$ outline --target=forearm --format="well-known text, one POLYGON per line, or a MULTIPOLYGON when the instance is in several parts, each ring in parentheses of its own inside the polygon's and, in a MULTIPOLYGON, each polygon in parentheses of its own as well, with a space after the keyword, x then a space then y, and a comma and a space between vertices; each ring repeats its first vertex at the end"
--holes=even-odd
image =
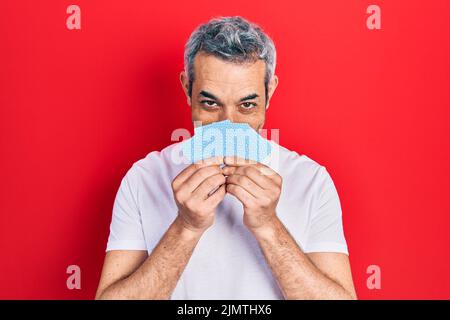
POLYGON ((302 251, 293 238, 277 217, 272 224, 264 229, 253 232, 271 269, 273 274, 276 279, 283 294, 286 299, 353 299, 352 295, 336 282, 328 277, 320 271, 302 251))
POLYGON ((98 297, 101 299, 168 299, 173 291, 201 236, 201 233, 188 230, 183 226, 179 217, 177 217, 151 254, 139 268, 128 277, 116 282, 104 290, 104 292, 98 297))

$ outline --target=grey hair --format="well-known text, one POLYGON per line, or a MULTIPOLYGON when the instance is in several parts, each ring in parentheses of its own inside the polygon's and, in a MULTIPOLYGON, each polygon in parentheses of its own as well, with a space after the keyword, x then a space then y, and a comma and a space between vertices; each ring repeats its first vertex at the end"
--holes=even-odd
POLYGON ((190 98, 192 94, 192 86, 194 79, 194 60, 197 53, 201 51, 234 63, 239 63, 254 62, 259 59, 264 60, 266 65, 264 82, 265 82, 266 105, 267 104, 268 84, 274 74, 276 63, 276 51, 275 46, 272 40, 258 25, 254 24, 239 16, 221 17, 211 19, 209 22, 202 24, 192 33, 185 46, 184 57, 184 65, 189 81, 188 93, 190 98))

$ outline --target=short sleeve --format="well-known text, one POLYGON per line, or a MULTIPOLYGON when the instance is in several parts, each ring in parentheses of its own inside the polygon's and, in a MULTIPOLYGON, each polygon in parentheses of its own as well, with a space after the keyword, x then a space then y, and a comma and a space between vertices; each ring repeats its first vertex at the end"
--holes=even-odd
POLYGON ((321 167, 318 177, 315 202, 311 213, 309 229, 306 245, 304 249, 304 253, 315 252, 338 252, 348 254, 347 245, 343 230, 342 213, 340 202, 336 188, 330 176, 325 167, 321 167))
POLYGON ((113 208, 112 219, 110 227, 110 231, 106 251, 117 250, 147 250, 143 230, 140 212, 136 200, 137 183, 132 178, 132 167, 122 180, 114 202, 113 208))

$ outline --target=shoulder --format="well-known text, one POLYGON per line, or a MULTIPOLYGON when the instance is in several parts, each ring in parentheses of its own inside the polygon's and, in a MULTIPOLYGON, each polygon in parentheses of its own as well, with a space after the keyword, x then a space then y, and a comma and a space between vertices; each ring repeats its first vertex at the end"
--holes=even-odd
POLYGON ((298 152, 294 151, 275 143, 272 143, 275 151, 270 166, 282 176, 291 176, 302 175, 303 177, 308 176, 313 176, 320 175, 321 171, 325 170, 325 167, 309 157, 304 154, 299 154, 298 152))
POLYGON ((329 188, 334 188, 334 183, 326 167, 308 156, 304 154, 300 154, 285 147, 275 144, 277 151, 275 154, 277 155, 270 165, 274 170, 278 172, 283 179, 283 182, 295 188, 306 188, 314 191, 314 193, 320 193, 329 188))

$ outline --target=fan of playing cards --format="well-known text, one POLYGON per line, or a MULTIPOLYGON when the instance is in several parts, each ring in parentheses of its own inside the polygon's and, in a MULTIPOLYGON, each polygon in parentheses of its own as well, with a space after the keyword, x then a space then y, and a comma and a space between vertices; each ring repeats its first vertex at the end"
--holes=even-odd
POLYGON ((234 123, 228 120, 217 122, 207 125, 194 128, 194 136, 190 139, 183 142, 182 151, 185 158, 192 163, 208 158, 220 156, 234 156, 244 159, 258 162, 262 162, 271 155, 272 147, 269 141, 260 136, 257 132, 246 123, 234 123))

